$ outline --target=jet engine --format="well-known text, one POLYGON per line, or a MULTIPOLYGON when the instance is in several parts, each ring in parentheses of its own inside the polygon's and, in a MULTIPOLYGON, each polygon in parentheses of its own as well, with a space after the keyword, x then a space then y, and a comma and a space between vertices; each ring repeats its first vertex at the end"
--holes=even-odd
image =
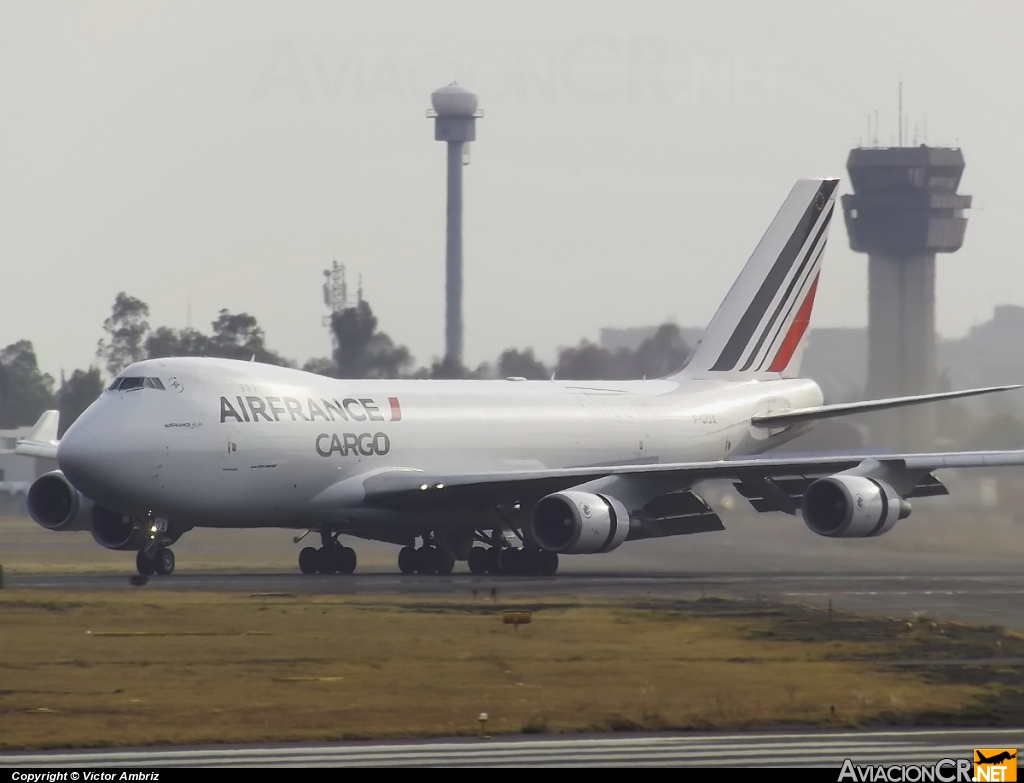
POLYGON ((534 506, 529 523, 529 535, 542 549, 565 554, 584 554, 608 552, 616 548, 626 540, 630 525, 629 514, 624 505, 614 497, 573 490, 568 490, 545 496, 534 506))
POLYGON ((46 529, 58 531, 77 531, 89 529, 93 503, 82 495, 70 484, 61 471, 52 471, 40 477, 31 485, 27 497, 28 511, 33 520, 46 529))
POLYGON ((804 521, 813 532, 826 537, 855 538, 878 536, 890 530, 898 520, 910 515, 911 507, 891 486, 879 480, 855 475, 835 475, 814 481, 804 493, 802 511, 804 521))
POLYGON ((134 523, 130 516, 124 515, 105 507, 96 505, 92 511, 90 531, 95 541, 103 547, 114 550, 129 551, 136 551, 140 549, 143 543, 143 535, 134 523))

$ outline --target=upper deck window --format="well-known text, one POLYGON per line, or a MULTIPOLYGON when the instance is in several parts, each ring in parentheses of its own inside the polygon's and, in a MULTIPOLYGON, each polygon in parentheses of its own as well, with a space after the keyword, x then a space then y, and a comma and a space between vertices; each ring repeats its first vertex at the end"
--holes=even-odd
POLYGON ((149 388, 161 390, 166 390, 160 379, 149 377, 117 377, 110 385, 107 390, 110 391, 127 391, 145 388, 149 388))

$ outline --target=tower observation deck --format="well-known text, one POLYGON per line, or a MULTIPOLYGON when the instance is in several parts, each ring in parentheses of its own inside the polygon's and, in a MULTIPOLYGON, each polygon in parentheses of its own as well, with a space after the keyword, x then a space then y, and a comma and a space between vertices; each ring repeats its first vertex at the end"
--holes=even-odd
MULTIPOLYGON (((960 148, 921 147, 857 148, 850 151, 847 166, 854 194, 842 196, 846 225, 852 250, 869 254, 868 378, 866 391, 869 398, 911 395, 936 391, 935 334, 935 254, 956 252, 963 244, 971 196, 957 194, 965 163, 960 148)), ((901 449, 926 450, 933 447, 935 431, 932 406, 914 406, 877 415, 871 435, 875 444, 901 449)))

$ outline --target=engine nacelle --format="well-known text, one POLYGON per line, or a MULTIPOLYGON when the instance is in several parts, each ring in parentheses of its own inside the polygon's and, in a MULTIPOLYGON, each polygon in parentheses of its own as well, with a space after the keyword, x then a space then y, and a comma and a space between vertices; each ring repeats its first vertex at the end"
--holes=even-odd
POLYGON ((96 505, 92 510, 90 530, 95 541, 102 546, 109 549, 123 551, 138 551, 144 542, 144 535, 136 526, 130 516, 124 515, 105 507, 96 505))
POLYGON ((29 513, 33 520, 46 529, 58 531, 79 531, 89 529, 93 503, 70 484, 61 471, 52 471, 38 478, 30 487, 27 497, 27 505, 29 513))
POLYGON ((566 554, 584 554, 608 552, 616 548, 626 540, 630 526, 629 513, 623 504, 614 497, 572 490, 550 494, 538 501, 532 512, 529 524, 530 537, 543 549, 566 554))
POLYGON ((897 521, 909 515, 911 511, 910 505, 890 486, 876 479, 853 475, 836 475, 813 482, 803 496, 802 512, 805 523, 813 532, 826 537, 857 538, 877 536, 889 531, 897 521))

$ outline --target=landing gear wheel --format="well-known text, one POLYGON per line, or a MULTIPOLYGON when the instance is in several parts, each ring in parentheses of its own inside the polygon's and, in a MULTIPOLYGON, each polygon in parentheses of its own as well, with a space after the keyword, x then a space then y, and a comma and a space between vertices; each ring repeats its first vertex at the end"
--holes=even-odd
POLYGON ((408 575, 414 574, 417 569, 417 550, 411 546, 406 546, 401 549, 398 556, 398 565, 401 573, 408 575))
POLYGON ((500 563, 501 549, 493 546, 486 550, 487 558, 487 573, 493 575, 497 575, 501 574, 500 563))
POLYGON ((440 550, 437 550, 437 558, 436 556, 437 566, 436 572, 440 575, 450 575, 453 571, 455 563, 455 559, 450 555, 440 550))
POLYGON ((530 549, 525 548, 521 550, 520 559, 520 573, 524 575, 535 576, 539 574, 539 560, 540 550, 530 548, 530 549))
POLYGON ((339 563, 336 554, 334 546, 325 546, 317 550, 317 569, 320 574, 332 574, 337 572, 339 563))
POLYGON ((521 560, 520 557, 520 550, 514 548, 502 549, 499 556, 499 573, 503 575, 515 575, 519 573, 521 560))
POLYGON ((300 551, 298 559, 300 570, 303 574, 315 574, 318 569, 318 554, 316 549, 312 547, 305 547, 300 551))
POLYGON ((356 568, 357 558, 355 551, 351 548, 347 547, 340 547, 336 555, 336 559, 338 563, 338 573, 345 575, 352 574, 356 568))
POLYGON ((154 575, 156 568, 156 566, 152 559, 146 554, 144 550, 137 551, 136 560, 136 566, 139 574, 145 576, 154 575))
POLYGON ((488 570, 488 563, 489 561, 488 550, 482 547, 473 547, 470 551, 468 558, 468 564, 470 572, 475 575, 485 575, 488 570))
POLYGON ((433 574, 437 572, 440 565, 437 548, 426 546, 417 550, 417 571, 421 574, 433 574))
POLYGON ((553 576, 558 571, 559 559, 557 552, 542 550, 538 554, 537 561, 538 559, 539 574, 543 576, 553 576))
POLYGON ((155 569, 157 574, 166 576, 173 573, 175 565, 175 557, 171 549, 161 549, 157 554, 155 558, 155 569))

